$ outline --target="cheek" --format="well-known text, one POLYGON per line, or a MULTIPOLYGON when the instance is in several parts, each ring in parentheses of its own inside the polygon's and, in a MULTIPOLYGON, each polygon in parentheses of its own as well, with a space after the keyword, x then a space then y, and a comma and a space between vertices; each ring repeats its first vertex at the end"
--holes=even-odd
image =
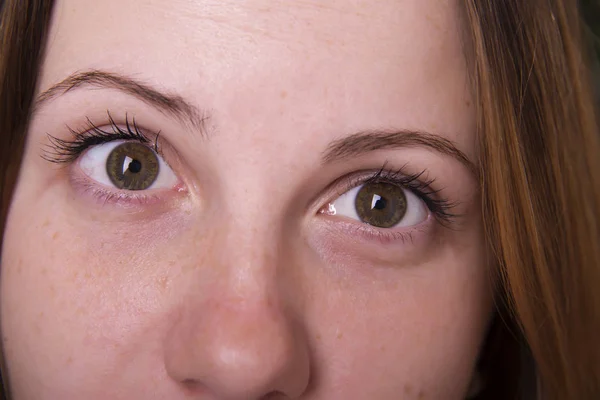
POLYGON ((431 240, 418 258, 415 253, 409 258, 398 257, 395 267, 389 260, 376 262, 351 248, 319 247, 320 256, 331 269, 321 280, 320 298, 314 301, 315 309, 310 312, 318 316, 314 322, 321 329, 316 342, 319 363, 331 366, 324 369, 343 374, 336 378, 349 383, 360 376, 359 386, 377 388, 378 398, 460 399, 465 393, 470 381, 488 325, 493 307, 492 287, 486 266, 481 231, 469 228, 459 239, 431 240))
POLYGON ((466 392, 486 329, 492 301, 472 281, 468 284, 444 275, 433 278, 427 274, 413 276, 409 273, 396 284, 365 284, 360 288, 352 287, 351 296, 343 294, 330 295, 320 304, 331 304, 325 315, 321 315, 316 353, 320 359, 318 363, 340 375, 335 379, 351 384, 360 376, 360 385, 377 389, 378 398, 398 398, 397 394, 403 390, 408 398, 458 399, 466 392))
POLYGON ((40 384, 57 398, 67 398, 74 394, 103 393, 97 386, 112 379, 124 382, 137 382, 134 376, 122 380, 128 374, 150 377, 161 374, 157 367, 162 356, 158 344, 170 318, 168 305, 169 287, 173 277, 171 273, 174 257, 162 251, 159 242, 171 236, 171 232, 151 241, 148 232, 167 232, 159 226, 147 225, 137 231, 107 229, 98 224, 78 221, 68 203, 47 195, 33 201, 17 192, 7 225, 1 263, 1 278, 2 333, 15 393, 41 393, 40 384), (130 361, 133 353, 137 354, 134 362, 130 361))

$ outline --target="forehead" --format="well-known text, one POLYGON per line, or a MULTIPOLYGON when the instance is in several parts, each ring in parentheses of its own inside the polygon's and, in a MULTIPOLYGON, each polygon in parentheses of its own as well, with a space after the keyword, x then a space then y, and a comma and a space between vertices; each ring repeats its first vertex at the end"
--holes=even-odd
POLYGON ((454 0, 386 0, 376 1, 318 0, 304 1, 282 0, 169 0, 58 0, 41 83, 43 90, 74 72, 94 68, 105 69, 137 77, 178 93, 203 107, 218 110, 237 109, 234 118, 257 117, 255 106, 285 98, 298 114, 323 119, 350 129, 395 127, 425 129, 451 136, 458 142, 465 142, 457 133, 471 130, 472 115, 468 111, 469 97, 458 7, 454 0))

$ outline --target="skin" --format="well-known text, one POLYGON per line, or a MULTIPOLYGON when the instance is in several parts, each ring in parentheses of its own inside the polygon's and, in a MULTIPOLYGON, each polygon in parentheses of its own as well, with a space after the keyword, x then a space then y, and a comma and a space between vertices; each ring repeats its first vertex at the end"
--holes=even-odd
POLYGON ((30 125, 24 161, 6 229, 1 262, 2 334, 11 385, 16 399, 462 399, 467 396, 493 307, 479 205, 477 178, 461 161, 424 146, 388 148, 325 162, 322 158, 332 142, 366 130, 423 130, 452 141, 470 159, 475 161, 475 118, 461 38, 459 5, 454 1, 420 0, 346 1, 222 1, 58 0, 39 84, 40 94, 76 71, 99 69, 132 77, 161 90, 180 96, 208 116, 202 125, 191 124, 117 89, 84 86, 58 95, 37 108, 30 125), (159 132, 162 154, 176 176, 177 186, 153 190, 152 201, 112 202, 95 198, 93 181, 84 187, 77 161, 68 165, 51 164, 40 156, 50 143, 47 134, 66 140, 73 139, 66 126, 80 130, 87 118, 107 127, 107 111, 123 126, 126 113, 147 131, 159 132), (319 212, 348 189, 341 177, 383 167, 425 173, 458 216, 445 228, 432 216, 413 227, 377 229, 342 215, 329 215, 319 212))

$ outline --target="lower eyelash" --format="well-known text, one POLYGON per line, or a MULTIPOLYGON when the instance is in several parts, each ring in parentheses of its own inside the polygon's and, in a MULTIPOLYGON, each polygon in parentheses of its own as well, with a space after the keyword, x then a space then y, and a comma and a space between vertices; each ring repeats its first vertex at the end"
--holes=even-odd
POLYGON ((71 176, 71 182, 74 187, 83 194, 93 197, 96 202, 101 205, 111 204, 126 207, 147 206, 153 204, 158 204, 162 202, 162 200, 159 196, 145 193, 137 193, 130 191, 124 192, 117 189, 114 190, 100 186, 96 183, 92 183, 86 178, 82 176, 71 176))
MULTIPOLYGON (((352 237, 358 237, 365 238, 369 241, 377 241, 384 245, 390 245, 394 246, 399 243, 408 243, 413 246, 418 239, 418 236, 423 234, 432 228, 430 222, 429 216, 422 224, 400 230, 378 228, 364 223, 358 223, 354 222, 337 220, 336 224, 339 230, 341 225, 341 229, 352 237)), ((326 215, 325 218, 333 218, 326 215)))
POLYGON ((419 228, 411 228, 411 230, 403 231, 396 231, 388 229, 384 230, 384 229, 375 228, 369 225, 365 224, 359 224, 356 228, 359 234, 368 238, 374 239, 379 241, 384 244, 395 243, 399 241, 403 242, 409 242, 414 245, 414 239, 415 229, 419 228))

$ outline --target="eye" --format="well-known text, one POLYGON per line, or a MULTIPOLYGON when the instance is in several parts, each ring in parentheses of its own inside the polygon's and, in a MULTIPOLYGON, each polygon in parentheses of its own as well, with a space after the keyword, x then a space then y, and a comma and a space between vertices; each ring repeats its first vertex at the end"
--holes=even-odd
POLYGON ((381 182, 369 182, 351 189, 329 204, 328 215, 338 215, 354 219, 373 226, 381 228, 403 227, 414 226, 426 220, 428 216, 427 207, 421 199, 411 191, 393 183, 381 182))
POLYGON ((178 180, 175 174, 162 158, 155 151, 145 144, 131 141, 115 141, 93 146, 83 153, 79 160, 79 165, 83 172, 95 181, 107 186, 112 186, 119 189, 135 191, 160 188, 168 188, 174 186, 178 180))

